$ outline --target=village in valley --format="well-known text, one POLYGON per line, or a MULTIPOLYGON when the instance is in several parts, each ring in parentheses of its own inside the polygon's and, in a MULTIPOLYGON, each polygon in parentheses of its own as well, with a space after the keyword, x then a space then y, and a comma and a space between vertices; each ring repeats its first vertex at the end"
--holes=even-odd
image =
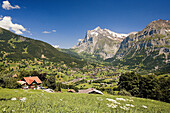
MULTIPOLYGON (((16 82, 20 84, 21 84, 22 89, 32 89, 37 90, 35 89, 40 90, 41 89, 47 92, 52 92, 50 93, 55 92, 51 89, 45 89, 45 88, 41 86, 42 82, 38 77, 39 76, 31 76, 33 77, 29 76, 31 77, 25 77, 21 80, 16 82)), ((78 93, 82 93, 93 94, 99 94, 103 95, 104 94, 100 91, 93 88, 88 88, 90 89, 82 90, 78 90, 78 93)), ((73 89, 68 89, 67 92, 75 93, 77 92, 73 89)), ((17 77, 16 73, 14 76, 13 74, 13 77, 17 77)))
POLYGON ((48 61, 40 60, 36 59, 33 61, 30 60, 28 61, 24 60, 18 62, 14 62, 6 60, 6 62, 1 62, 2 65, 7 69, 6 71, 11 73, 8 76, 17 80, 17 83, 20 84, 19 88, 26 89, 39 89, 44 90, 50 92, 67 92, 79 93, 82 92, 81 89, 84 92, 88 93, 92 91, 95 93, 104 94, 98 89, 102 90, 101 89, 106 93, 111 93, 113 94, 114 92, 110 92, 111 89, 115 89, 115 94, 119 91, 116 91, 116 90, 119 78, 120 73, 121 75, 121 70, 112 66, 109 66, 100 64, 96 65, 92 65, 90 64, 81 68, 73 67, 68 66, 62 62, 60 63, 56 63, 48 61), (54 87, 48 87, 48 83, 46 83, 51 76, 55 79, 50 83, 54 82, 57 84, 61 84, 56 87, 61 87, 54 91, 54 87), (57 90, 60 89, 59 91, 57 90))

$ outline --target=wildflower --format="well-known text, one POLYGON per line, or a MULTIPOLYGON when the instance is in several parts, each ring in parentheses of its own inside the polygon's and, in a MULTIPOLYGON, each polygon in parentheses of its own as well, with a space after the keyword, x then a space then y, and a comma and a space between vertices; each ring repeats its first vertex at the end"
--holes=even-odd
POLYGON ((120 100, 125 101, 127 100, 123 98, 116 98, 116 100, 120 100))
POLYGON ((131 107, 136 107, 134 105, 130 104, 126 104, 126 106, 131 107))
POLYGON ((131 99, 128 101, 133 102, 133 100, 131 99))
POLYGON ((15 112, 15 110, 12 110, 12 112, 15 112))
POLYGON ((126 101, 133 102, 135 100, 130 99, 126 99, 126 101))
POLYGON ((62 101, 62 99, 59 100, 62 101))
POLYGON ((131 107, 135 107, 135 106, 131 104, 131 107))
POLYGON ((115 108, 118 106, 114 104, 108 104, 107 103, 108 107, 115 108))
POLYGON ((119 103, 115 100, 107 98, 105 99, 109 101, 110 101, 116 104, 121 104, 119 103))
POLYGON ((97 100, 102 101, 104 100, 100 97, 97 97, 97 100))
POLYGON ((26 97, 24 97, 20 99, 23 103, 24 102, 26 101, 26 97))
POLYGON ((11 100, 18 100, 15 98, 11 98, 11 100))
POLYGON ((130 104, 126 104, 126 106, 132 106, 130 104))
POLYGON ((113 102, 117 101, 112 99, 107 98, 105 99, 112 102, 113 102))
POLYGON ((112 108, 116 108, 118 106, 113 104, 112 107, 112 108))
POLYGON ((130 109, 125 106, 122 107, 122 106, 119 107, 124 110, 128 110, 130 109))
POLYGON ((147 108, 147 106, 143 105, 142 106, 143 108, 147 108))
POLYGON ((111 108, 111 104, 107 104, 109 108, 110 106, 111 108))

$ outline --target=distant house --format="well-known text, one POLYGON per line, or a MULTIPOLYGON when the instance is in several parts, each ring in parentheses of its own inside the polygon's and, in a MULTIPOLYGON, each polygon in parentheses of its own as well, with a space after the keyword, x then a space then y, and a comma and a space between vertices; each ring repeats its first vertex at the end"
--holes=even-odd
POLYGON ((67 92, 75 93, 76 91, 73 89, 68 89, 67 92))
POLYGON ((32 76, 34 77, 25 77, 20 81, 16 81, 21 84, 23 89, 36 89, 34 88, 39 89, 40 88, 40 84, 43 82, 36 76, 32 76))
POLYGON ((78 93, 82 93, 93 94, 99 94, 103 95, 104 94, 100 91, 93 88, 88 88, 90 89, 83 90, 79 90, 78 93))
POLYGON ((11 77, 16 78, 18 77, 17 74, 15 74, 11 77))

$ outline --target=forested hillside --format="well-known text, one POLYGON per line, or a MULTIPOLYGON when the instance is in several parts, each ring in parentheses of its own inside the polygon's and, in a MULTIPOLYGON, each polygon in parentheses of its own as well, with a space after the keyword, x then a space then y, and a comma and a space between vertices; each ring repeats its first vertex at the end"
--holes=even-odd
POLYGON ((7 59, 16 60, 14 61, 19 61, 22 59, 27 59, 34 60, 34 58, 42 59, 57 62, 64 61, 65 63, 69 65, 73 62, 75 62, 80 65, 83 65, 84 63, 84 62, 74 58, 67 54, 59 51, 55 48, 49 44, 39 40, 36 40, 25 37, 18 35, 15 34, 9 31, 2 28, 0 28, 0 59, 2 60, 7 59))

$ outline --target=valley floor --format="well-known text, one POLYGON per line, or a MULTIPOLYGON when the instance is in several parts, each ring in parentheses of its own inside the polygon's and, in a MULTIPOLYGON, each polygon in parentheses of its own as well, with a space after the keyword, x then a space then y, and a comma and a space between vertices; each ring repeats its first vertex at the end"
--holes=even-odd
POLYGON ((71 112, 97 112, 99 113, 104 112, 111 113, 109 112, 116 113, 128 112, 135 113, 168 113, 170 110, 170 104, 168 103, 153 100, 140 98, 124 96, 110 95, 79 94, 65 93, 49 93, 45 92, 42 90, 32 90, 10 89, 6 89, 0 88, 0 112, 4 112, 29 113, 45 113, 50 112, 48 113, 64 112, 62 113, 71 112))

